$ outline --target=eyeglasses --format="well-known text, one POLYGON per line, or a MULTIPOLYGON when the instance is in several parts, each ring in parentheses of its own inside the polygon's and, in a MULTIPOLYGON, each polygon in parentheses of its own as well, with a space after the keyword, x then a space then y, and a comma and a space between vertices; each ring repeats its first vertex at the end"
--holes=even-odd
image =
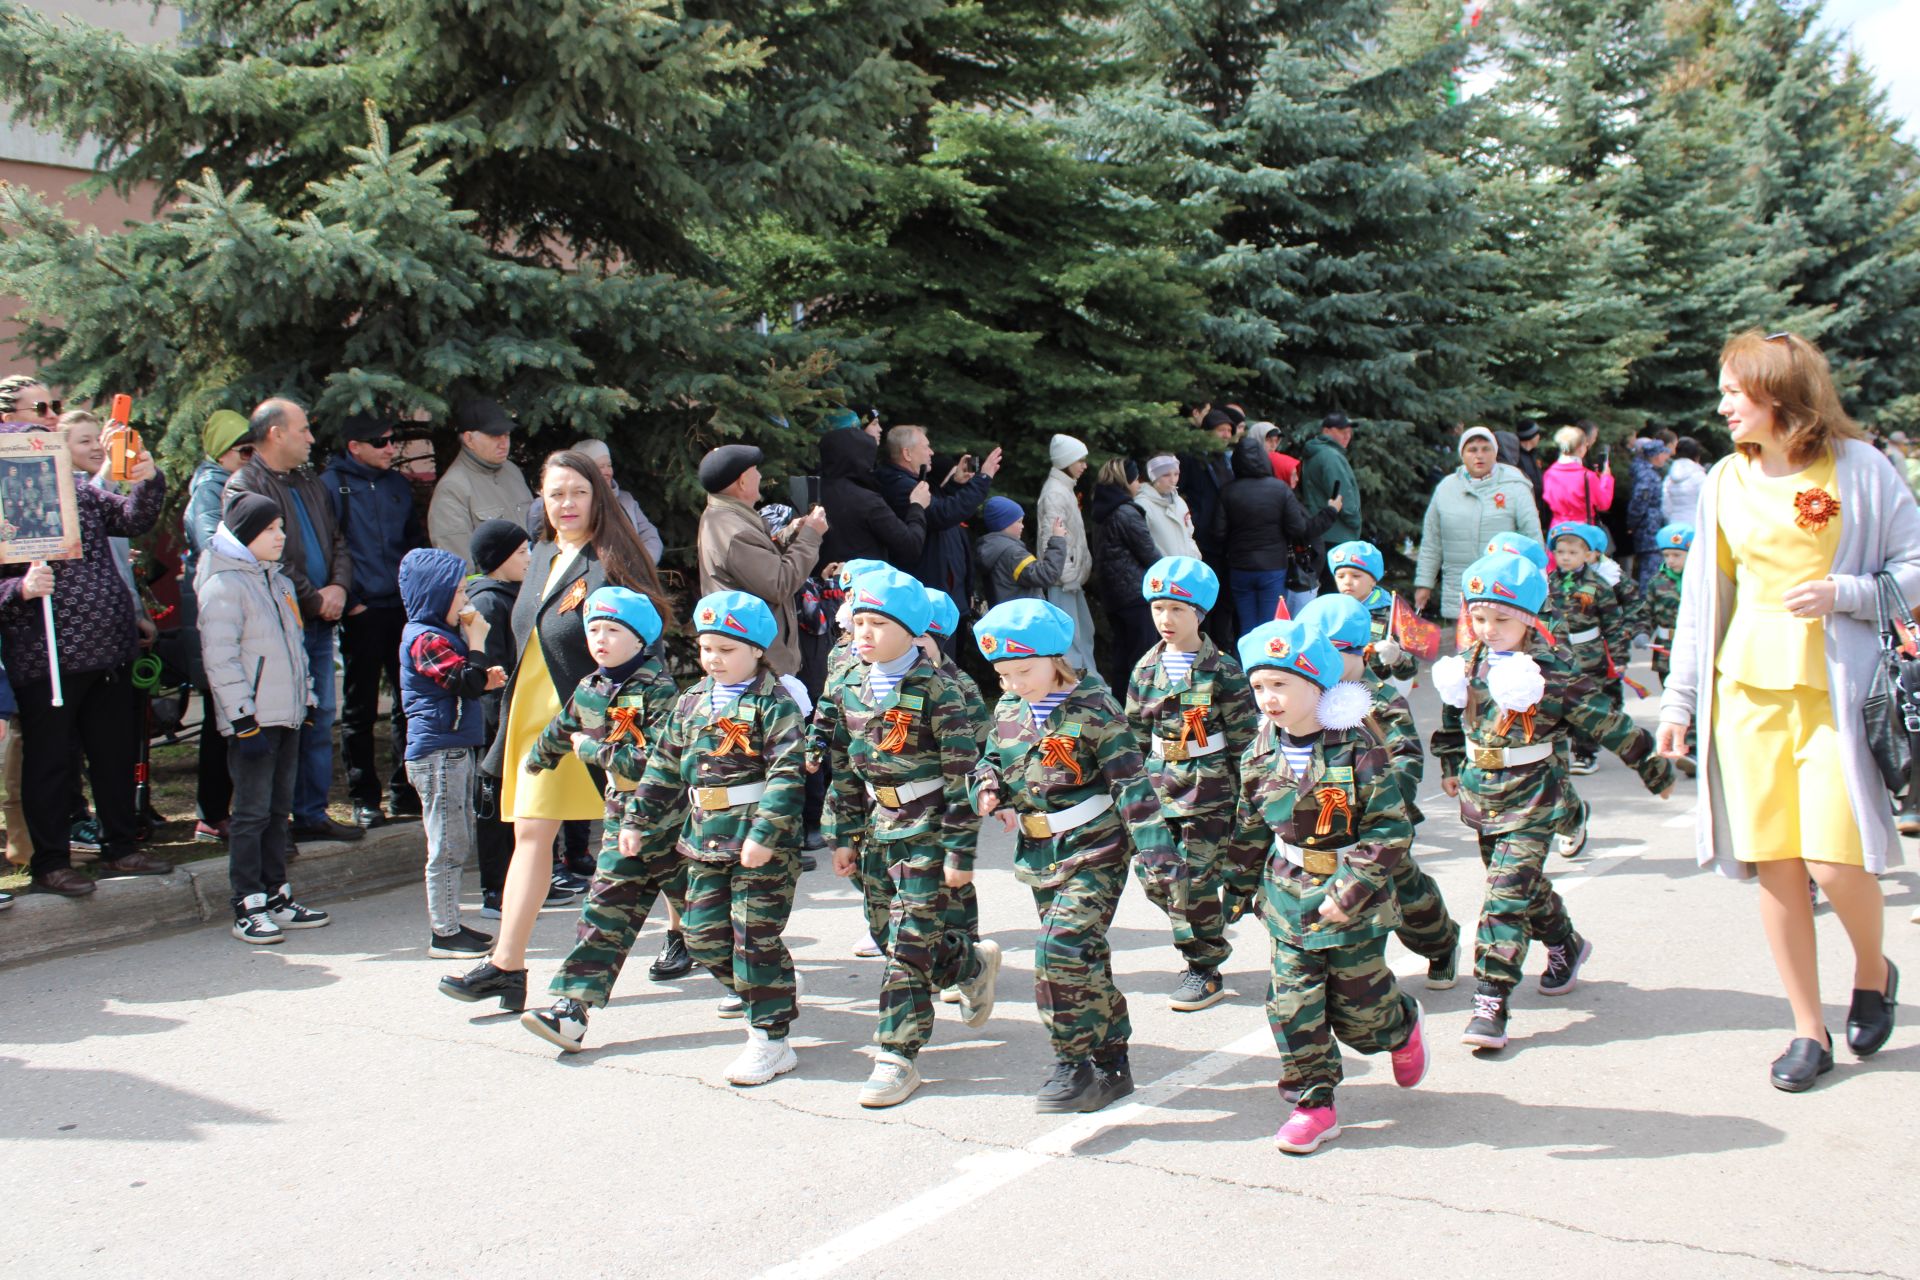
POLYGON ((368 447, 379 449, 391 447, 395 443, 393 434, 390 432, 385 435, 363 441, 368 447))
POLYGON ((234 447, 243 459, 250 458, 254 455, 256 449, 255 445, 248 443, 237 445, 234 447))
POLYGON ((37 415, 51 414, 57 416, 63 412, 64 402, 60 400, 42 400, 33 402, 31 406, 33 412, 37 415))

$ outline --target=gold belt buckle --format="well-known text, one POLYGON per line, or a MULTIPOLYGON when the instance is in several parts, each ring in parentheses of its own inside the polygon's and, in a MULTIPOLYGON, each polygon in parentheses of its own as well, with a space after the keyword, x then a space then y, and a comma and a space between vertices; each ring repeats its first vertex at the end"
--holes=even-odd
POLYGON ((1189 759, 1189 747, 1184 741, 1162 739, 1163 751, 1163 759, 1176 762, 1183 761, 1189 759))
POLYGON ((1030 838, 1039 839, 1052 839, 1053 832, 1046 815, 1037 813, 1025 813, 1020 816, 1020 823, 1023 833, 1030 838))
POLYGON ((896 788, 892 786, 877 786, 874 788, 876 801, 884 807, 891 809, 898 809, 902 807, 902 802, 896 788))
POLYGON ((1331 876, 1338 870, 1339 858, 1337 852, 1307 848, 1302 848, 1303 869, 1310 874, 1317 876, 1331 876))
POLYGON ((722 811, 731 807, 727 795, 727 787, 698 787, 694 793, 696 806, 703 811, 710 812, 722 811))
POLYGON ((1476 767, 1482 770, 1498 770, 1505 767, 1505 749, 1476 746, 1472 750, 1473 761, 1476 767))

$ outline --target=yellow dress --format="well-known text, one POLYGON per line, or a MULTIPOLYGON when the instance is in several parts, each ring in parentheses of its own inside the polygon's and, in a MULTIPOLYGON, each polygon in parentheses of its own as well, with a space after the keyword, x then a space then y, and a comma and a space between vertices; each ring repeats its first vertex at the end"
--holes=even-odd
POLYGON ((1797 525, 1796 495, 1817 487, 1835 495, 1836 459, 1830 452, 1798 474, 1769 478, 1755 461, 1736 458, 1723 469, 1718 484, 1718 565, 1735 583, 1735 603, 1717 658, 1713 731, 1721 785, 1736 857, 1749 863, 1794 858, 1862 866, 1863 853, 1849 798, 1829 696, 1822 620, 1796 618, 1781 601, 1788 588, 1828 574, 1847 512, 1830 517, 1818 531, 1797 525))
MULTIPOLYGON (((539 735, 562 710, 562 699, 543 657, 537 630, 531 634, 521 656, 514 681, 514 697, 508 709, 505 756, 503 760, 500 812, 504 821, 519 818, 573 820, 603 818, 606 806, 584 763, 569 753, 555 769, 529 775, 523 765, 539 735)), ((556 557, 542 592, 543 599, 573 561, 573 554, 564 552, 556 557)))

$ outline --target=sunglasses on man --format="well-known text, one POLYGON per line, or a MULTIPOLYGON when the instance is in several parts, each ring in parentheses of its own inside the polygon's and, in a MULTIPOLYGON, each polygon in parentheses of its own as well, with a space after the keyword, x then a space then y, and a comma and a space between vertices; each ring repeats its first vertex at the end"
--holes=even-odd
POLYGON ((57 416, 61 414, 65 403, 58 399, 35 401, 29 406, 35 415, 50 415, 57 416))

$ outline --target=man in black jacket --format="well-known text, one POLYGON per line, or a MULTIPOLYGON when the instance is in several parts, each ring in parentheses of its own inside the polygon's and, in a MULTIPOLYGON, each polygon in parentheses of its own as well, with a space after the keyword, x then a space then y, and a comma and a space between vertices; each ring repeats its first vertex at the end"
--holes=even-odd
MULTIPOLYGON (((1230 588, 1230 573, 1221 540, 1215 534, 1221 491, 1234 478, 1228 460, 1244 419, 1237 421, 1232 411, 1208 407, 1200 415, 1196 424, 1207 438, 1203 453, 1182 455, 1178 488, 1188 505, 1202 560, 1213 570, 1223 586, 1219 601, 1207 617, 1205 629, 1223 650, 1231 653, 1242 628, 1236 628, 1235 611, 1230 588)), ((1248 628, 1268 619, 1256 618, 1247 623, 1248 628)))
POLYGON ((907 572, 920 560, 927 540, 926 510, 931 501, 930 487, 922 480, 911 489, 905 514, 896 514, 882 493, 875 471, 879 448, 874 437, 856 426, 831 430, 820 439, 821 501, 828 523, 819 558, 822 566, 859 558, 883 560, 907 572))
POLYGON ((1287 590, 1287 574, 1294 546, 1312 544, 1324 534, 1338 516, 1344 500, 1336 492, 1321 509, 1309 516, 1288 484, 1276 476, 1264 440, 1249 433, 1234 447, 1231 463, 1234 479, 1222 489, 1211 533, 1224 548, 1231 569, 1235 610, 1244 631, 1274 618, 1277 603, 1287 590))
MULTIPOLYGON (((976 469, 967 457, 954 466, 924 509, 926 539, 920 558, 906 569, 925 586, 946 592, 964 612, 971 598, 974 555, 963 523, 976 514, 989 495, 1002 458, 1002 450, 996 446, 976 469)), ((892 511, 904 521, 912 519, 914 489, 930 477, 928 471, 934 452, 925 429, 914 424, 891 427, 884 438, 884 456, 874 476, 892 511)), ((941 646, 950 652, 954 637, 943 637, 941 646)))

